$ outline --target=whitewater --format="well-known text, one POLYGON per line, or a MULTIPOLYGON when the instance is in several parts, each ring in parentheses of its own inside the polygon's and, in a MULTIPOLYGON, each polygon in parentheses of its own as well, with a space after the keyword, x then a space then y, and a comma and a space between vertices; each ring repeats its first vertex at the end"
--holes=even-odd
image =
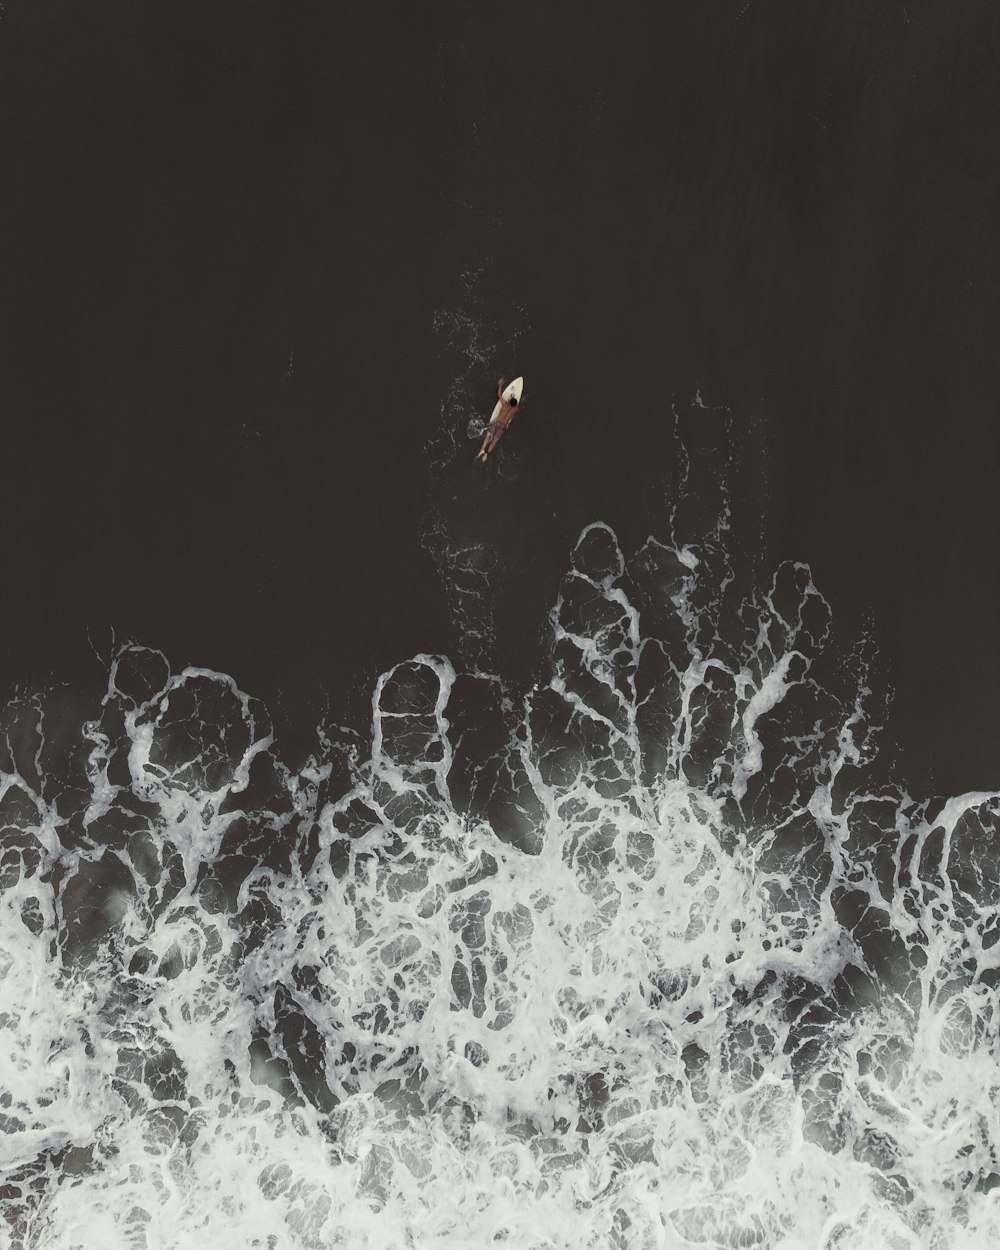
POLYGON ((160 652, 130 644, 113 656, 103 700, 76 726, 53 720, 44 694, 22 696, 5 709, 0 757, 0 1245, 15 1250, 147 1250, 154 1247, 601 1250, 757 1247, 768 1250, 975 1250, 1000 1243, 998 1199, 1000 892, 996 793, 930 799, 868 780, 878 722, 862 649, 849 654, 850 693, 834 693, 816 672, 831 643, 831 610, 804 565, 781 565, 757 592, 737 597, 721 543, 647 542, 626 557, 608 525, 592 524, 579 536, 550 617, 549 667, 529 690, 441 655, 419 654, 383 673, 373 689, 370 733, 321 724, 309 760, 288 765, 262 706, 225 674, 193 667, 174 673, 160 652))

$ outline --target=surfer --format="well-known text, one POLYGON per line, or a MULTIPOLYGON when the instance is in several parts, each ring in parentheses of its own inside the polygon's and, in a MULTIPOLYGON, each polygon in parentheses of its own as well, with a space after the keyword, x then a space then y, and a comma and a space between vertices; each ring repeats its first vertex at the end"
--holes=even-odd
POLYGON ((516 379, 504 392, 505 379, 501 376, 497 384, 497 395, 498 401, 484 436, 480 450, 475 460, 486 463, 488 457, 495 449, 517 411, 521 392, 520 379, 516 379))

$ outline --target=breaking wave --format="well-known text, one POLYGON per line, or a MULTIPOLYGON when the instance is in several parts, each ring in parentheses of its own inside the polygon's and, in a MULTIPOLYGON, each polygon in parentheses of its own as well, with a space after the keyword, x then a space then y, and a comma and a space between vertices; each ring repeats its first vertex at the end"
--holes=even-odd
POLYGON ((718 550, 647 543, 626 562, 613 531, 597 523, 582 532, 551 616, 551 670, 527 695, 439 656, 419 655, 382 675, 373 693, 371 739, 323 725, 306 762, 285 762, 261 707, 224 674, 191 668, 173 675, 159 652, 129 645, 112 661, 105 698, 81 727, 54 720, 42 695, 7 707, 0 750, 0 1211, 0 1244, 11 1247, 198 1247, 557 1248, 763 1247, 785 1250, 971 1249, 1000 1242, 998 1204, 1000 850, 996 794, 969 794, 933 805, 865 782, 874 733, 861 659, 846 698, 815 675, 828 644, 830 610, 803 565, 782 566, 765 592, 737 603, 718 550))

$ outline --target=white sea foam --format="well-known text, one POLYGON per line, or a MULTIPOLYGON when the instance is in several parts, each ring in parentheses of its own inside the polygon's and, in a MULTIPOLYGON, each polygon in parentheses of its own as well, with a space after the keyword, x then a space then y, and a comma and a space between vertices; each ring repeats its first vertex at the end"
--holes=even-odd
POLYGON ((50 740, 40 701, 9 707, 0 759, 0 816, 4 829, 0 908, 0 1246, 115 1250, 166 1247, 590 1248, 759 1247, 771 1250, 972 1250, 1000 1242, 998 1131, 1000 1068, 995 990, 1000 965, 996 794, 966 794, 936 808, 864 784, 870 736, 864 686, 844 702, 825 692, 815 676, 830 613, 803 566, 781 568, 765 594, 730 611, 710 551, 650 541, 628 562, 605 525, 584 530, 552 614, 551 672, 517 707, 443 657, 420 655, 381 676, 374 691, 371 745, 327 728, 300 772, 285 768, 260 709, 223 674, 193 669, 171 676, 161 655, 129 646, 114 660, 105 701, 72 750, 50 740))

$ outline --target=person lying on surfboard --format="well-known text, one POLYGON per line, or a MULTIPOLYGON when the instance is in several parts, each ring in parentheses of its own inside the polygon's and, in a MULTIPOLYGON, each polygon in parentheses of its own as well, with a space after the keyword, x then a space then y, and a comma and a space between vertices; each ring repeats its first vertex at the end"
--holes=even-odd
POLYGON ((476 460, 486 463, 488 457, 495 449, 518 409, 524 380, 518 377, 505 388, 505 380, 502 376, 498 379, 497 390, 498 401, 494 409, 476 460))

